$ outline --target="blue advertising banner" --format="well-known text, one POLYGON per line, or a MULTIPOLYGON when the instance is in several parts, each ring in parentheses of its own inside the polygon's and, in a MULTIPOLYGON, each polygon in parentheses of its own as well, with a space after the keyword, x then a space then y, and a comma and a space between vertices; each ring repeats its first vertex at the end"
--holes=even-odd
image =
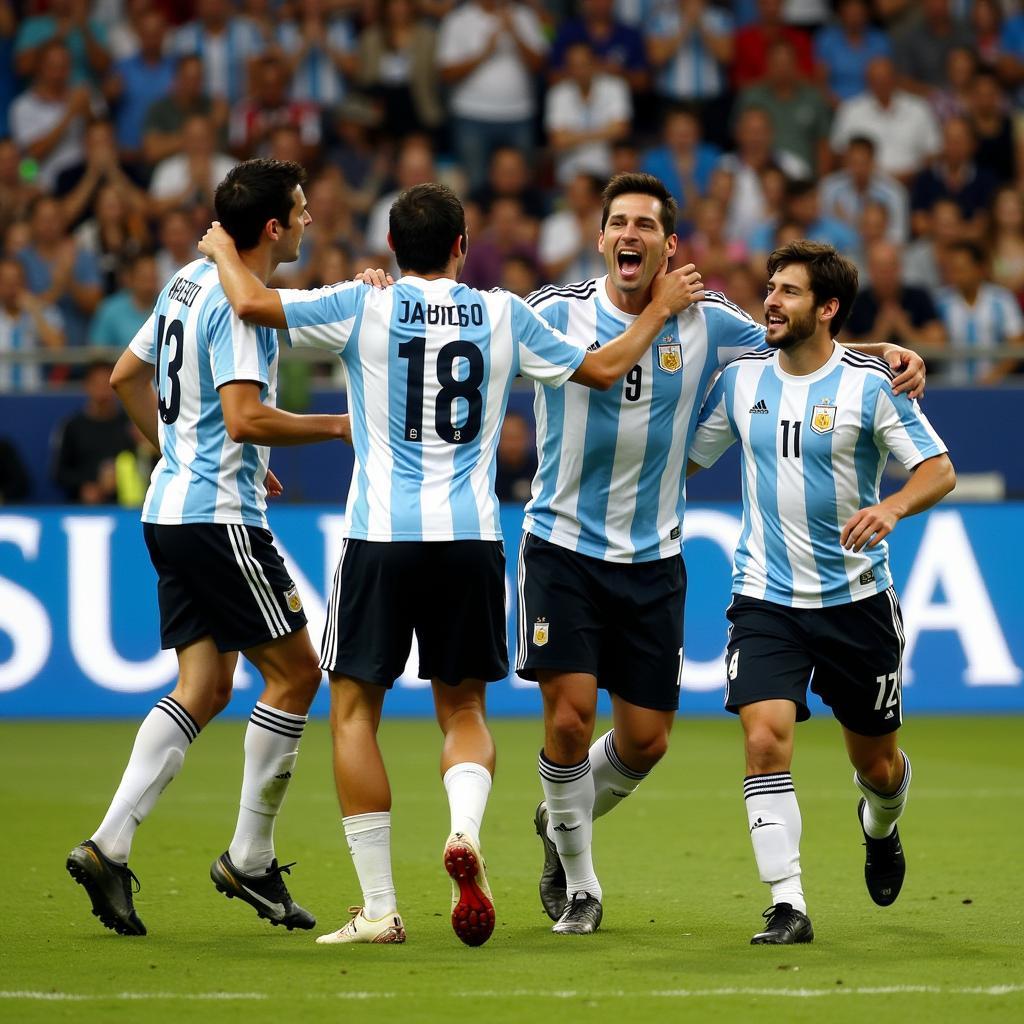
MULTIPOLYGON (((29 514, 0 514, 0 717, 141 717, 174 682, 174 651, 160 651, 154 576, 136 513, 109 509, 91 512, 67 508, 34 510, 29 514)), ((1024 711, 1024 529, 1024 503, 987 506, 944 506, 900 524, 891 542, 893 570, 906 622, 905 711, 964 712, 1024 711)), ((720 713, 724 681, 725 609, 729 601, 731 553, 740 530, 739 506, 695 506, 688 508, 685 535, 689 583, 681 705, 683 714, 720 713)), ((340 551, 342 516, 335 507, 274 509, 272 527, 304 601, 315 646, 319 642, 325 614, 325 595, 340 551)), ((405 674, 388 697, 388 714, 431 714, 430 684, 417 678, 415 647, 405 674)), ((514 676, 489 689, 491 714, 539 714, 537 686, 514 676)), ((520 508, 505 507, 502 522, 510 558, 507 586, 511 642, 515 637, 514 568, 522 515, 520 508)), ((236 676, 236 695, 227 713, 246 716, 259 690, 259 679, 243 658, 236 676)), ((315 711, 326 710, 326 692, 321 692, 315 711)))

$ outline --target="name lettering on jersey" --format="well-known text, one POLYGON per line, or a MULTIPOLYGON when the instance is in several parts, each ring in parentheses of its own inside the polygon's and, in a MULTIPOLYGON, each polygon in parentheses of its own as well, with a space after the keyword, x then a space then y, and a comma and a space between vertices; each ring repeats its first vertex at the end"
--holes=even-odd
POLYGON ((673 374, 679 371, 682 367, 681 344, 671 335, 657 345, 658 355, 658 365, 663 371, 673 374))
POLYGON ((541 618, 535 621, 533 631, 533 644, 539 647, 547 644, 549 637, 549 624, 546 619, 541 618))
POLYGON ((484 322, 483 308, 479 303, 465 304, 438 305, 402 299, 398 322, 412 325, 464 327, 471 326, 482 326, 484 322))
POLYGON ((187 307, 191 308, 193 302, 201 289, 201 284, 180 276, 174 280, 168 293, 168 300, 173 301, 178 301, 187 307))
POLYGON ((822 403, 814 406, 812 412, 811 429, 818 434, 824 434, 830 432, 834 429, 837 409, 829 399, 825 399, 822 403))

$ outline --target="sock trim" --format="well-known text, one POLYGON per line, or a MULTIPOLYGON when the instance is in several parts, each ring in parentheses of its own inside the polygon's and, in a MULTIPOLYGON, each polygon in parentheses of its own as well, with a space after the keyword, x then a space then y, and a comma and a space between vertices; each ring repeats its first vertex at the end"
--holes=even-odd
POLYGON ((743 783, 744 800, 753 796, 796 792, 790 771, 760 775, 745 776, 743 783))
POLYGON ((644 780, 650 771, 639 771, 632 769, 621 760, 614 745, 613 732, 609 732, 605 738, 604 745, 604 750, 609 762, 616 771, 625 777, 638 782, 644 780))
POLYGON ((539 755, 538 762, 538 771, 543 779, 556 784, 573 782, 583 778, 592 771, 588 753, 581 762, 573 765, 560 765, 548 759, 542 750, 539 755))
POLYGON ((190 744, 198 735, 200 728, 194 719, 184 707, 170 696, 166 696, 155 704, 155 709, 159 709, 171 718, 183 733, 190 744))
MULTIPOLYGON (((912 775, 911 765, 909 759, 903 750, 899 749, 904 761, 904 775, 901 783, 897 790, 891 793, 880 792, 868 783, 855 770, 855 780, 857 785, 865 791, 869 792, 882 800, 897 800, 903 797, 908 790, 912 775)), ((886 810, 893 810, 898 804, 893 807, 887 807, 886 810)))
POLYGON ((301 738, 307 720, 305 716, 300 717, 286 714, 261 703, 257 702, 250 716, 250 723, 274 733, 296 739, 301 738))

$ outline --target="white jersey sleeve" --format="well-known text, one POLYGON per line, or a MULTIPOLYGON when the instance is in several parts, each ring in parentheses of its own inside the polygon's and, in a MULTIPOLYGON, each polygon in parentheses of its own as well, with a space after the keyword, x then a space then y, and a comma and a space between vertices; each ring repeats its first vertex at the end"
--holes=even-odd
POLYGON ((157 349, 155 328, 156 322, 156 314, 154 310, 150 315, 129 344, 128 348, 135 355, 144 362, 155 365, 157 361, 157 349))
POLYGON ((896 395, 884 384, 877 387, 874 421, 874 436, 880 445, 892 452, 907 470, 911 470, 925 460, 946 452, 947 448, 929 423, 916 400, 912 400, 905 394, 896 395))
POLYGON ((586 356, 586 350, 551 325, 520 298, 511 297, 512 330, 517 350, 517 371, 523 375, 550 387, 561 387, 572 375, 586 356))
POLYGON ((737 435, 729 406, 733 392, 734 375, 723 371, 704 401, 688 455, 690 460, 705 468, 712 466, 737 439, 737 435))
POLYGON ((288 327, 283 333, 291 347, 315 347, 342 354, 360 318, 369 287, 359 282, 346 282, 322 288, 309 290, 281 289, 278 293, 281 299, 288 327))
POLYGON ((265 353, 257 338, 257 328, 240 320, 226 302, 212 306, 203 326, 208 348, 214 387, 219 389, 224 384, 236 381, 254 381, 266 387, 269 383, 269 370, 265 353))

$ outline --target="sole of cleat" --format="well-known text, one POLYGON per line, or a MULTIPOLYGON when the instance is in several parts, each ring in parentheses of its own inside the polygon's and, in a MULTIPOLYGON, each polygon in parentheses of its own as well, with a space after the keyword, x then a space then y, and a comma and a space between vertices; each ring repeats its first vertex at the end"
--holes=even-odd
POLYGON ((452 928, 459 939, 468 946, 477 946, 484 944, 492 935, 495 925, 495 912, 493 904, 477 883, 479 866, 476 854, 467 845, 452 843, 446 848, 444 860, 445 869, 459 888, 459 897, 451 916, 452 928))
POLYGON ((66 863, 66 868, 72 880, 83 887, 90 899, 92 906, 92 914, 97 917, 103 926, 122 936, 143 936, 147 934, 144 926, 141 931, 119 917, 104 910, 97 904, 102 904, 102 895, 89 875, 78 863, 69 858, 66 863))

